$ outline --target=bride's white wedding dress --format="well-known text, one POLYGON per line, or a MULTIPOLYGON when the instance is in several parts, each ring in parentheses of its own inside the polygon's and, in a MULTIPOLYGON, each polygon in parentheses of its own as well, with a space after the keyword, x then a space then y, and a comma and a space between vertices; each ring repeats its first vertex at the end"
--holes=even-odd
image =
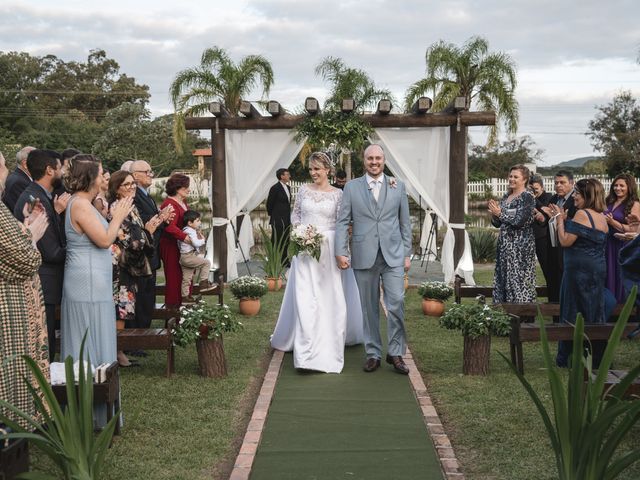
POLYGON ((293 351, 294 367, 332 373, 341 373, 344 362, 344 346, 363 342, 363 325, 360 301, 354 274, 351 269, 341 270, 337 267, 334 252, 335 224, 342 197, 342 191, 336 188, 328 192, 313 191, 305 185, 301 187, 297 195, 291 220, 292 227, 299 224, 313 224, 323 236, 319 262, 304 253, 293 258, 278 320, 270 342, 273 348, 284 351, 293 351))

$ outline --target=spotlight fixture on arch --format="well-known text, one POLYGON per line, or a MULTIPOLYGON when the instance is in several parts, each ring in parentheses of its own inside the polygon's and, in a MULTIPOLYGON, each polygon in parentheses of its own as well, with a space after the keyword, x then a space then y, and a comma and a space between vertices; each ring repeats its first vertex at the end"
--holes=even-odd
POLYGON ((356 107, 355 100, 352 98, 346 98, 342 99, 341 107, 341 111, 344 113, 349 113, 354 111, 356 107))
POLYGON ((386 99, 383 99, 378 102, 377 109, 377 113, 384 115, 385 115, 389 114, 393 107, 393 106, 390 100, 386 99))
POLYGON ((307 97, 305 100, 304 107, 307 113, 311 115, 314 115, 320 112, 320 109, 318 100, 312 97, 307 97))
POLYGON ((412 112, 414 113, 423 114, 427 112, 432 106, 433 102, 429 97, 419 97, 412 107, 412 112))
POLYGON ((267 110, 270 115, 274 117, 278 116, 283 113, 284 113, 284 110, 279 102, 275 101, 269 101, 267 105, 267 110))

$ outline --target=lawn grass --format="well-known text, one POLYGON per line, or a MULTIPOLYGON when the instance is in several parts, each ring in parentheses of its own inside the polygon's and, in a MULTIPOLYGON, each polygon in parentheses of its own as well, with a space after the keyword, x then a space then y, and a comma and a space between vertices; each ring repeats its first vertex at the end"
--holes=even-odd
MULTIPOLYGON (((163 351, 149 351, 149 357, 140 360, 141 367, 121 369, 122 405, 125 423, 121 436, 115 438, 114 443, 107 455, 103 479, 112 480, 226 479, 233 464, 270 356, 271 348, 268 341, 280 308, 282 291, 262 297, 260 313, 254 317, 240 317, 244 327, 240 332, 225 334, 224 345, 228 366, 228 376, 222 380, 199 377, 196 347, 176 348, 176 374, 170 378, 164 378, 166 355, 163 351)), ((45 470, 54 468, 41 453, 33 452, 32 465, 45 470)), ((233 309, 237 309, 237 301, 229 295, 225 300, 233 309)))
MULTIPOLYGON (((532 402, 515 376, 499 356, 498 351, 509 356, 509 344, 506 338, 492 338, 491 371, 487 377, 462 376, 462 357, 463 339, 459 332, 441 329, 436 318, 423 316, 418 295, 409 291, 406 300, 406 323, 409 342, 414 357, 451 440, 467 480, 556 479, 555 459, 542 421, 532 402)), ((526 364, 526 377, 549 406, 550 395, 539 342, 524 344, 524 356, 526 364)), ((623 340, 616 358, 616 368, 627 368, 637 360, 640 344, 623 340)), ((477 270, 476 283, 486 285, 492 284, 492 268, 483 266, 477 270)), ((623 448, 635 448, 640 440, 640 428, 635 428, 623 448)), ((619 479, 640 479, 640 465, 635 465, 619 479)))

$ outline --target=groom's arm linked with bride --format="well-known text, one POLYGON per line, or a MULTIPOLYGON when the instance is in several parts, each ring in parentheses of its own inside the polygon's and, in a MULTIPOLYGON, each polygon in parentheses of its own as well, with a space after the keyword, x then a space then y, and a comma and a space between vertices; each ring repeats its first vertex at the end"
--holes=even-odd
POLYGON ((408 374, 409 370, 402 358, 406 351, 406 338, 404 324, 404 273, 409 269, 412 244, 408 201, 404 183, 384 175, 384 152, 379 145, 370 145, 364 152, 365 175, 346 184, 336 224, 335 253, 338 267, 342 269, 353 268, 360 295, 363 314, 366 360, 364 367, 365 372, 373 372, 379 368, 382 355, 379 314, 380 298, 380 280, 382 280, 385 303, 387 309, 388 345, 386 360, 399 373, 408 374), (350 223, 353 227, 350 250, 348 231, 350 223))

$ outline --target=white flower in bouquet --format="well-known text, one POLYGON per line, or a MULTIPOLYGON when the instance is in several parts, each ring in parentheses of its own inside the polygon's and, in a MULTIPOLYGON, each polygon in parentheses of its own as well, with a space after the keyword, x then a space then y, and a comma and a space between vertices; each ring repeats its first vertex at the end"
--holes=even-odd
POLYGON ((305 254, 319 260, 321 252, 321 246, 323 239, 323 235, 317 231, 316 227, 312 225, 301 224, 295 226, 291 231, 289 249, 289 253, 291 257, 295 255, 305 254))

